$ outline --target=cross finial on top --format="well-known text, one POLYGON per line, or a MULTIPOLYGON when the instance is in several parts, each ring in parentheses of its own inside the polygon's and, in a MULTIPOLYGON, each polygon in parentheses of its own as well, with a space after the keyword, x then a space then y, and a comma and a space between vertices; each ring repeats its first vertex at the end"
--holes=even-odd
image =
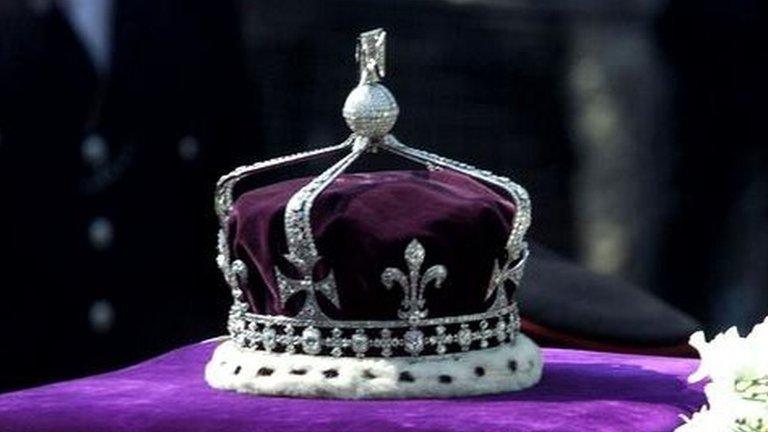
POLYGON ((385 54, 386 48, 386 31, 380 28, 368 31, 359 34, 356 50, 356 59, 359 65, 360 71, 360 84, 373 83, 379 82, 386 74, 385 54))

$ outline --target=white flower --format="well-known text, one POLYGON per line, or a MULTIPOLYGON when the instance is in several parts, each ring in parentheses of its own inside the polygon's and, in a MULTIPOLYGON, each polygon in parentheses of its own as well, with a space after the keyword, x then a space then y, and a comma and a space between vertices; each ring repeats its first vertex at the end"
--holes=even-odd
POLYGON ((689 382, 697 382, 707 377, 714 381, 733 381, 739 377, 758 377, 768 375, 768 316, 763 322, 755 326, 747 337, 741 337, 735 327, 729 328, 726 332, 716 335, 711 341, 707 342, 702 331, 694 333, 690 338, 689 342, 699 353, 701 360, 699 367, 689 378, 689 382))
POLYGON ((720 410, 712 411, 705 405, 701 410, 693 414, 691 418, 683 417, 685 423, 677 428, 674 432, 721 432, 730 430, 735 423, 736 417, 729 415, 728 411, 720 410))
POLYGON ((707 378, 711 379, 704 389, 709 403, 690 418, 684 417, 685 423, 676 429, 676 432, 714 432, 731 431, 768 432, 768 317, 760 324, 756 325, 747 337, 741 337, 735 327, 729 328, 726 332, 716 335, 711 341, 707 342, 702 332, 695 332, 690 339, 690 344, 699 352, 701 359, 699 367, 689 378, 689 382, 697 382, 707 378))
POLYGON ((768 376, 768 316, 762 323, 755 326, 746 339, 747 343, 750 347, 750 353, 753 361, 750 363, 752 375, 755 376, 768 376))
POLYGON ((697 350, 701 358, 699 368, 688 378, 689 382, 697 382, 709 377, 714 381, 732 381, 743 373, 751 361, 747 344, 745 339, 741 337, 735 327, 731 327, 725 332, 717 335, 709 342, 705 341, 704 333, 700 331, 693 334, 689 340, 689 344, 697 350))
POLYGON ((764 432, 768 431, 768 416, 765 410, 761 412, 753 413, 748 410, 744 411, 740 405, 735 405, 731 407, 721 407, 713 409, 705 406, 698 412, 694 413, 691 418, 684 417, 685 423, 677 428, 674 432, 727 432, 731 431, 736 432, 764 432))

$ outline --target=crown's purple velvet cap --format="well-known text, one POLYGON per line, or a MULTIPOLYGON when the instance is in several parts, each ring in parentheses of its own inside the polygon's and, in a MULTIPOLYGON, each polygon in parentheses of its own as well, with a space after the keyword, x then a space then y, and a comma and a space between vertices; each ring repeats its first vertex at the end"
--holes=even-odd
MULTIPOLYGON (((403 295, 400 287, 389 290, 380 282, 384 268, 395 267, 407 272, 403 254, 410 240, 417 239, 426 249, 426 258, 420 272, 436 264, 444 265, 449 273, 441 288, 427 287, 426 298, 430 317, 468 314, 484 311, 488 305, 485 296, 495 260, 505 258, 504 251, 515 209, 514 204, 492 189, 466 176, 448 171, 390 171, 343 175, 330 185, 316 200, 312 209, 312 226, 318 251, 322 259, 315 270, 315 280, 325 277, 331 269, 336 279, 340 305, 339 310, 319 294, 319 300, 326 315, 334 319, 395 319, 403 295)), ((284 211, 290 196, 312 179, 304 178, 279 183, 244 193, 236 201, 230 221, 231 240, 234 257, 245 262, 249 270, 247 297, 255 312, 262 314, 294 315, 300 307, 304 294, 298 294, 281 308, 274 270, 276 264, 288 277, 297 277, 296 272, 284 257, 287 251, 284 227, 284 211)))

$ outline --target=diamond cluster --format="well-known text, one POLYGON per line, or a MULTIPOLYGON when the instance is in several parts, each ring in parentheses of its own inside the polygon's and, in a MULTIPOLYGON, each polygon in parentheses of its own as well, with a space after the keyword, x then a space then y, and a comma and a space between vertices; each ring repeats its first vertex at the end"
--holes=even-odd
POLYGON ((311 355, 329 355, 335 357, 387 357, 440 355, 482 349, 513 341, 521 325, 515 305, 492 314, 479 314, 470 319, 464 319, 458 324, 451 318, 426 320, 416 326, 402 327, 393 326, 379 327, 387 322, 344 322, 344 326, 325 327, 284 317, 277 319, 273 316, 233 313, 230 317, 230 330, 233 340, 244 349, 256 351, 299 353, 311 355))

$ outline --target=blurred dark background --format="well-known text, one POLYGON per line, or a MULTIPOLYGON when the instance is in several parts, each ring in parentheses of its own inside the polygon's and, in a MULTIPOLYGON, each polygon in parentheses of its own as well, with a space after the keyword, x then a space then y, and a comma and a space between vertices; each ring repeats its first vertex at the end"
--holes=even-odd
POLYGON ((699 319, 710 332, 732 325, 751 326, 768 312, 768 151, 765 128, 766 100, 765 5, 757 1, 669 0, 639 1, 617 0, 546 1, 462 0, 242 0, 1 0, 0 5, 0 271, 0 326, 3 338, 0 391, 111 369, 189 343, 224 333, 229 294, 214 264, 216 222, 212 210, 213 185, 219 176, 239 164, 338 142, 348 134, 339 109, 356 80, 353 50, 357 33, 378 26, 389 30, 389 73, 386 81, 402 108, 395 132, 401 140, 511 176, 527 187, 534 199, 533 239, 599 273, 615 275, 641 286, 699 319))

